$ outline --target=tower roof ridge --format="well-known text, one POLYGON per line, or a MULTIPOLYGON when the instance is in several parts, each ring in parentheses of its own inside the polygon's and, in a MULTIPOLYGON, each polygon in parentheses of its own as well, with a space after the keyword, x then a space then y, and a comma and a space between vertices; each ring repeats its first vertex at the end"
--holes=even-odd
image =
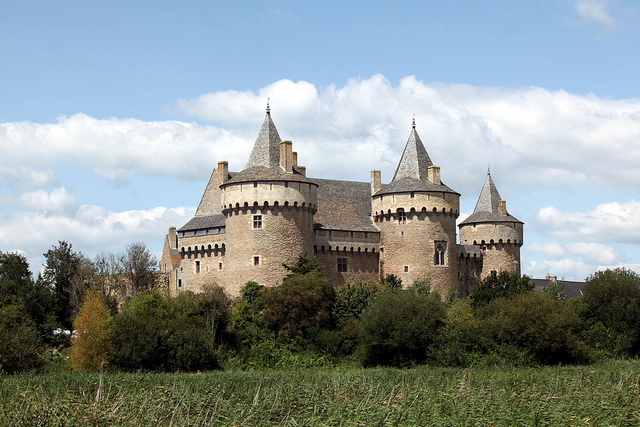
POLYGON ((486 178, 475 208, 473 213, 484 212, 488 212, 495 213, 499 212, 499 204, 501 197, 490 175, 490 170, 488 170, 486 178))
POLYGON ((260 167, 273 168, 280 167, 280 150, 279 146, 281 139, 271 117, 269 105, 267 103, 267 109, 265 118, 256 140, 253 149, 245 166, 245 170, 252 167, 260 167))
POLYGON ((412 129, 394 176, 392 182, 398 180, 409 177, 424 181, 428 180, 428 167, 434 166, 417 132, 414 117, 412 124, 412 129))

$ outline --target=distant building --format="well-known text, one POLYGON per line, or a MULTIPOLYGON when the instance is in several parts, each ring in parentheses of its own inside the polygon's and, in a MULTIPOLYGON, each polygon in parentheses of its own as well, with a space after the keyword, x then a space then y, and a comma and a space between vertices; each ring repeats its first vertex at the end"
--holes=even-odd
MULTIPOLYGON (((559 281, 563 286, 565 296, 565 300, 581 296, 583 293, 583 288, 586 282, 571 281, 561 280, 559 281)), ((547 273, 545 279, 531 279, 535 286, 535 289, 539 291, 543 291, 549 284, 558 282, 557 276, 551 276, 547 273)))
POLYGON ((456 239, 456 219, 459 215, 459 194, 441 182, 441 168, 433 164, 416 130, 415 120, 393 179, 387 184, 382 184, 380 171, 372 170, 370 183, 310 178, 289 141, 281 141, 268 107, 266 116, 246 165, 241 172, 230 172, 226 161, 219 162, 212 173, 194 217, 179 229, 171 227, 166 237, 160 268, 166 275, 170 294, 174 295, 184 290, 199 291, 208 284, 221 285, 232 295, 238 295, 246 281, 254 281, 267 286, 279 285, 287 272, 283 265, 295 263, 299 255, 315 256, 323 266, 327 277, 335 284, 380 278, 379 273, 396 274, 406 286, 421 278, 429 278, 433 287, 444 295, 450 288, 460 285, 463 294, 492 270, 508 270, 520 273, 520 248, 523 243, 523 223, 509 214, 488 172, 473 214, 460 224, 460 245, 456 239))

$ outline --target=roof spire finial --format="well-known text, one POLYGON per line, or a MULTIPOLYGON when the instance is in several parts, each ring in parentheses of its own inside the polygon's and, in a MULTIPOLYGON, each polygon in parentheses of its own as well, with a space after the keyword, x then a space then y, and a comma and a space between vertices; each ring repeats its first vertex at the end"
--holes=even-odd
POLYGON ((488 164, 488 169, 487 174, 490 175, 490 164, 488 164))
POLYGON ((270 98, 268 98, 267 103, 266 111, 267 115, 270 115, 270 103, 269 105, 270 98))
POLYGON ((415 113, 413 114, 412 127, 414 129, 416 128, 415 113))

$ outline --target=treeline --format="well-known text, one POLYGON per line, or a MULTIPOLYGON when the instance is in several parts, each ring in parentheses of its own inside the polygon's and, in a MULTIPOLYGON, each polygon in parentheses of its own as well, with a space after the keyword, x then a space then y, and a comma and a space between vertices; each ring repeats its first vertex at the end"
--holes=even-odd
POLYGON ((246 283, 239 298, 232 300, 218 287, 212 284, 200 294, 184 292, 175 298, 166 297, 161 286, 147 286, 132 290, 117 310, 110 306, 109 297, 97 287, 88 288, 73 325, 77 334, 73 341, 71 358, 74 368, 93 370, 115 369, 127 371, 190 371, 220 369, 272 369, 294 367, 334 366, 338 364, 403 367, 424 364, 442 366, 587 364, 606 357, 637 357, 640 350, 640 276, 631 270, 619 269, 596 272, 587 279, 582 296, 566 302, 561 282, 549 286, 542 292, 535 291, 529 278, 507 272, 493 273, 476 286, 469 298, 460 300, 455 289, 446 297, 432 291, 428 279, 421 279, 405 287, 395 275, 386 275, 378 282, 353 283, 335 287, 326 279, 317 260, 300 257, 280 286, 266 289, 253 282, 246 283))
POLYGON ((70 344, 74 321, 87 295, 98 295, 111 314, 116 314, 121 303, 144 289, 155 288, 157 261, 143 243, 131 243, 121 254, 101 253, 92 261, 76 250, 67 242, 61 241, 44 254, 45 263, 35 280, 25 257, 16 253, 0 253, 0 370, 10 373, 39 368, 44 363, 41 354, 44 348, 60 349, 70 344))

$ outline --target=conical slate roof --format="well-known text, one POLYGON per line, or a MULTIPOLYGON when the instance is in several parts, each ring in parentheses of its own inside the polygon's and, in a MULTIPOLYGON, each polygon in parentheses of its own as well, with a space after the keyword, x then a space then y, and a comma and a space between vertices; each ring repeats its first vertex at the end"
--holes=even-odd
POLYGON ((397 168, 392 182, 398 180, 405 178, 413 178, 424 182, 428 179, 428 167, 434 166, 416 130, 415 120, 414 119, 411 132, 400 161, 397 168))
POLYGON ((412 124, 412 129, 401 158, 392 181, 388 184, 383 186, 376 194, 403 193, 415 191, 422 192, 437 192, 458 193, 445 185, 442 182, 435 184, 429 181, 428 174, 429 167, 434 166, 416 130, 415 118, 412 124))
POLYGON ((281 140, 277 130, 271 118, 269 107, 267 107, 267 112, 262 126, 260 130, 252 151, 246 164, 245 169, 256 167, 275 168, 280 166, 280 150, 279 145, 281 140))
POLYGON ((504 216, 500 211, 500 202, 502 199, 492 179, 489 170, 473 213, 465 220, 460 224, 486 222, 521 222, 507 212, 504 216))

